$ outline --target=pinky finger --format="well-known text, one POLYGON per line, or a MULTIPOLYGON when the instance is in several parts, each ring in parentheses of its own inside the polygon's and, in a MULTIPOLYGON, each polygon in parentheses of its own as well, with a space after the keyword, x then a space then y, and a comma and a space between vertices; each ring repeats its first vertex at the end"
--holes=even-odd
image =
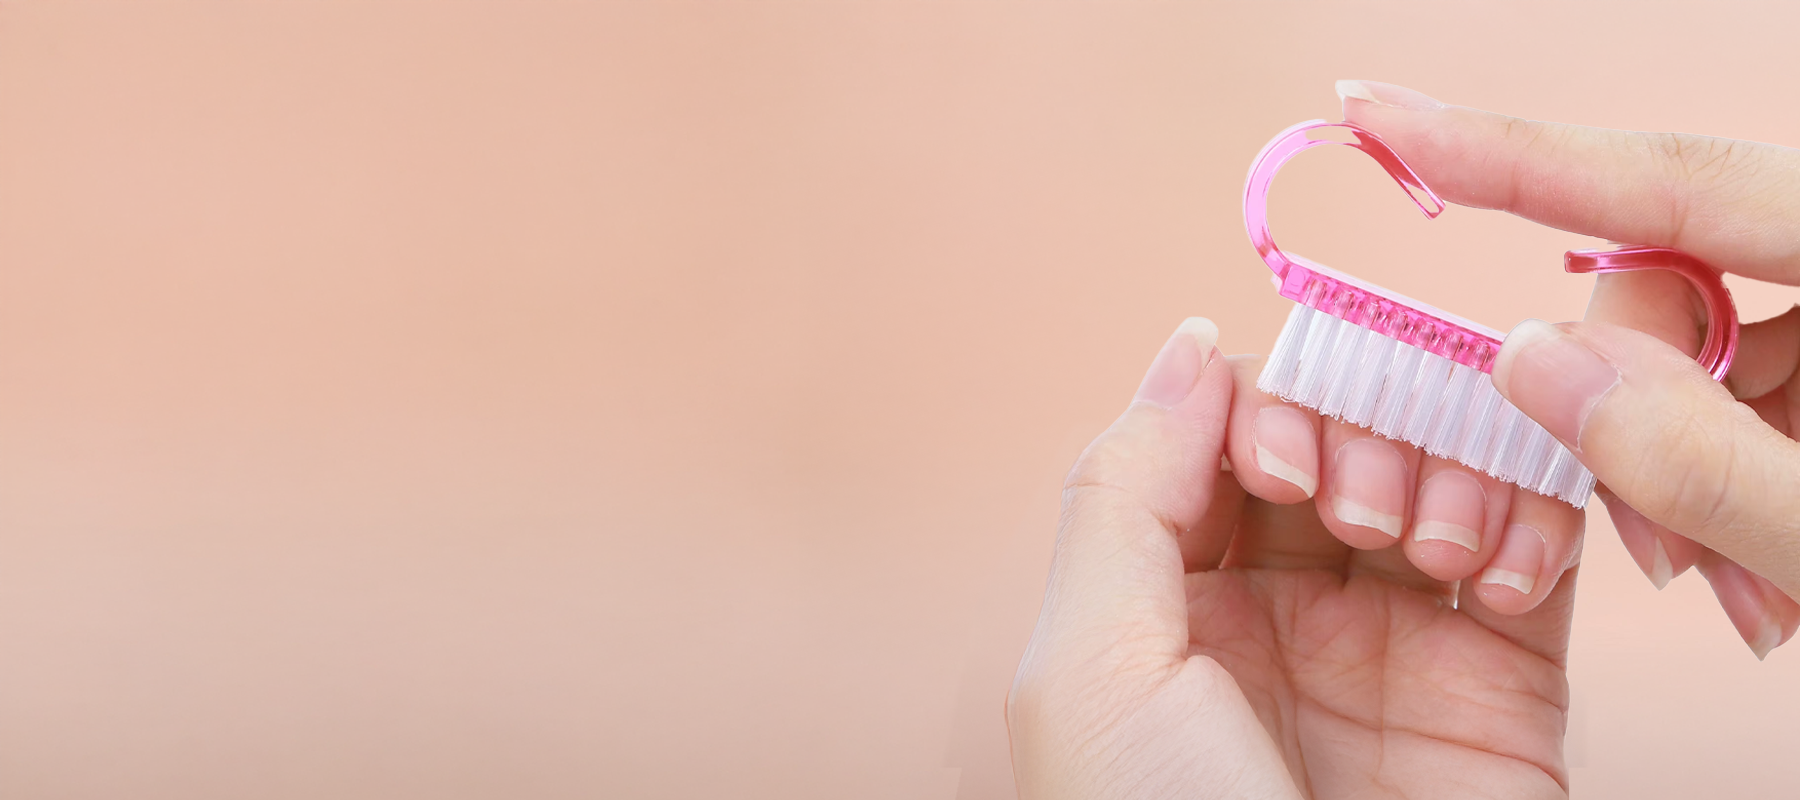
POLYGON ((1737 631, 1759 660, 1765 659, 1769 652, 1792 637, 1800 624, 1800 605, 1768 581, 1720 555, 1709 551, 1699 560, 1698 569, 1711 585, 1718 600, 1737 631))
POLYGON ((1634 561, 1658 590, 1663 589, 1673 578, 1678 577, 1698 562, 1706 551, 1703 546, 1644 517, 1621 500, 1602 488, 1598 493, 1621 540, 1634 561))

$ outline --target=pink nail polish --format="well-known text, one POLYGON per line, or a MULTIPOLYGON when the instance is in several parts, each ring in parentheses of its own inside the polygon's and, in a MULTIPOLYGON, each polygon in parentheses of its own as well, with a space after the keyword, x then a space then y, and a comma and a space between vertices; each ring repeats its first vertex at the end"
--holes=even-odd
POLYGON ((1621 380, 1615 367, 1576 339, 1550 324, 1537 320, 1526 320, 1513 329, 1504 342, 1492 372, 1493 383, 1506 399, 1571 448, 1579 451, 1580 432, 1594 409, 1621 380))
POLYGON ((1530 595, 1536 587, 1538 576, 1542 569, 1546 542, 1541 532, 1529 525, 1513 524, 1506 529, 1493 559, 1480 575, 1479 582, 1484 585, 1507 587, 1524 595, 1530 595))
POLYGON ((1184 321, 1167 341, 1152 364, 1136 393, 1135 399, 1165 408, 1174 407, 1189 395, 1207 364, 1216 345, 1218 333, 1216 325, 1206 318, 1194 317, 1184 321))

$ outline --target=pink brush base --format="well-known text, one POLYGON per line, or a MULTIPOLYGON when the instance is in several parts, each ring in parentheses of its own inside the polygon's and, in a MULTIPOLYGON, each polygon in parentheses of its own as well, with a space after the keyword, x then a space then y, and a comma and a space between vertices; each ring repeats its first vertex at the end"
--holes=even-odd
POLYGON ((1280 282, 1279 293, 1284 297, 1409 345, 1489 374, 1502 343, 1499 334, 1462 325, 1420 308, 1418 303, 1376 287, 1354 283, 1347 276, 1327 274, 1326 268, 1290 263, 1280 282))

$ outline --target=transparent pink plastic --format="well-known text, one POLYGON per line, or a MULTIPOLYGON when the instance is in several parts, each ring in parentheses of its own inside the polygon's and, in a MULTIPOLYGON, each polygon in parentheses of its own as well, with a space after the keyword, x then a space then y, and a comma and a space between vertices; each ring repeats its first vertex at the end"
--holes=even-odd
MULTIPOLYGON (((1348 145, 1374 158, 1403 188, 1428 218, 1436 218, 1446 206, 1378 135, 1353 124, 1313 120, 1290 127, 1265 146, 1253 164, 1246 185, 1244 207, 1246 227, 1253 244, 1274 273, 1281 296, 1483 372, 1491 373, 1503 334, 1279 249, 1268 230, 1267 197, 1275 173, 1299 152, 1321 145, 1348 145), (1353 142, 1326 138, 1333 128, 1351 134, 1353 142)), ((1731 295, 1716 271, 1691 256, 1665 248, 1634 246, 1609 251, 1587 250, 1566 253, 1565 270, 1572 273, 1594 273, 1657 269, 1671 270, 1689 279, 1700 293, 1708 313, 1706 342, 1698 359, 1715 379, 1723 379, 1736 350, 1739 325, 1731 295)))

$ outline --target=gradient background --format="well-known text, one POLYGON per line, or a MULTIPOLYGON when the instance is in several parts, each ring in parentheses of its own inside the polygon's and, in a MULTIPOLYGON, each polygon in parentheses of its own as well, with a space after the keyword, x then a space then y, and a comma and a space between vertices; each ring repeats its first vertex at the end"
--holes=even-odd
MULTIPOLYGON (((406 3, 0 2, 0 798, 1010 798, 1002 701, 1040 600, 1062 475, 1082 446, 1122 408, 1161 341, 1188 314, 1216 319, 1226 351, 1265 351, 1286 312, 1242 232, 1238 198, 1249 158, 1280 128, 1337 113, 1334 78, 1391 80, 1457 102, 1540 118, 1799 143, 1800 8, 1780 3, 1432 2, 1402 3, 406 3)), ((1800 656, 1792 646, 1756 663, 1694 573, 1655 593, 1598 514, 1592 515, 1572 659, 1571 764, 1579 797, 1787 795, 1800 727, 1800 656)), ((1560 253, 1592 241, 1467 208, 1426 224, 1372 163, 1347 150, 1310 154, 1283 177, 1273 205, 1284 246, 1503 329, 1524 317, 1578 318, 1590 280, 1561 274, 1560 253)), ((1784 310, 1794 291, 1737 283, 1746 319, 1784 310)))

